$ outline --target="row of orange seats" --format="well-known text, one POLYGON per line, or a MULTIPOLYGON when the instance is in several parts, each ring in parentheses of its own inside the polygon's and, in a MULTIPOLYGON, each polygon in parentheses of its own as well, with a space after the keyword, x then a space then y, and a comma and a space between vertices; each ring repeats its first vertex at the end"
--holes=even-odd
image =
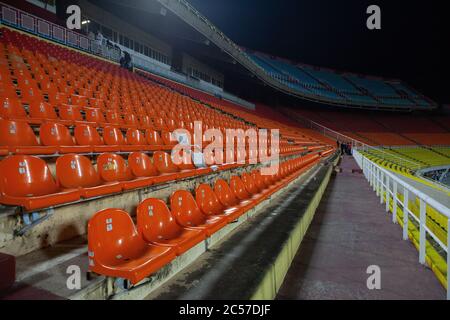
MULTIPOLYGON (((127 161, 120 155, 113 153, 106 153, 99 155, 96 159, 96 167, 87 156, 70 154, 59 157, 56 161, 55 178, 54 178, 48 165, 45 161, 37 157, 20 155, 10 156, 0 161, 0 204, 14 206, 23 206, 27 211, 45 208, 77 201, 83 198, 91 198, 133 189, 148 187, 152 185, 209 173, 213 171, 210 167, 196 168, 191 162, 187 161, 179 165, 174 164, 170 155, 165 152, 157 151, 151 156, 141 152, 135 152, 130 154, 127 161)), ((222 170, 238 166, 238 163, 219 166, 222 170)))
POLYGON ((68 127, 60 123, 48 122, 43 123, 39 129, 39 141, 29 124, 25 122, 4 120, 0 119, 0 155, 13 154, 50 155, 60 153, 84 153, 145 151, 166 150, 170 150, 177 142, 171 133, 167 131, 162 131, 161 135, 155 130, 147 129, 144 134, 142 130, 129 128, 124 136, 120 128, 113 126, 107 126, 102 129, 102 137, 99 133, 96 128, 87 124, 79 124, 75 126, 73 137, 68 127))
POLYGON ((229 184, 224 180, 220 179, 216 181, 214 187, 207 184, 202 184, 197 187, 194 197, 189 191, 181 190, 174 192, 170 198, 170 208, 163 200, 151 198, 143 201, 137 206, 137 228, 128 212, 118 209, 107 209, 97 212, 90 220, 88 226, 89 271, 105 276, 128 279, 132 284, 137 284, 159 270, 170 262, 241 216, 255 206, 296 178, 309 167, 315 164, 318 160, 318 155, 311 155, 306 157, 289 160, 281 164, 278 173, 273 175, 261 175, 260 170, 255 170, 250 173, 245 173, 240 176, 232 176, 229 184))
MULTIPOLYGON (((211 125, 215 125, 223 127, 237 127, 223 118, 203 117, 197 113, 192 116, 188 113, 181 117, 172 112, 169 118, 165 112, 150 116, 146 114, 132 112, 132 111, 122 114, 115 110, 108 110, 105 112, 97 108, 86 107, 82 108, 75 105, 61 104, 56 108, 47 102, 31 103, 28 108, 28 115, 26 110, 21 104, 20 100, 6 97, 0 97, 0 118, 14 120, 26 121, 32 124, 39 124, 46 121, 56 121, 66 125, 73 125, 79 123, 88 123, 96 126, 115 125, 124 128, 131 128, 138 127, 143 129, 152 128, 159 130, 166 130, 173 131, 180 128, 184 128, 193 131, 194 127, 193 119, 201 120, 204 131, 211 125), (163 117, 158 116, 163 114, 163 117)), ((178 111, 183 113, 183 109, 178 111)))
MULTIPOLYGON (((131 128, 127 130, 125 137, 119 128, 114 126, 108 126, 100 129, 103 135, 94 127, 87 124, 80 124, 76 125, 73 131, 73 137, 69 128, 60 123, 48 122, 42 124, 39 129, 39 140, 29 124, 25 122, 5 120, 0 119, 0 155, 16 154, 35 155, 47 155, 71 153, 89 153, 147 151, 170 150, 178 143, 177 138, 173 133, 166 131, 159 132, 148 128, 145 133, 141 130, 131 128)), ((283 154, 304 151, 305 147, 282 144, 275 152, 283 154)), ((265 144, 269 148, 270 139, 259 142, 265 144)), ((205 140, 205 136, 203 136, 203 145, 205 146, 210 143, 205 140)), ((248 151, 250 145, 246 144, 246 150, 248 151)))

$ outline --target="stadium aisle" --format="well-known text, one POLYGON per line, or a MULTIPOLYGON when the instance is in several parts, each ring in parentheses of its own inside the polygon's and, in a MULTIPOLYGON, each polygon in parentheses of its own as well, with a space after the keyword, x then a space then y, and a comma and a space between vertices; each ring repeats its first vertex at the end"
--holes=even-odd
POLYGON ((416 250, 410 242, 403 241, 400 226, 393 224, 390 218, 367 182, 361 174, 351 172, 358 167, 353 158, 346 156, 341 163, 342 172, 332 178, 308 232, 278 294, 277 299, 445 299, 445 291, 431 271, 417 263, 418 256, 416 250), (381 290, 368 290, 367 285, 368 274, 366 269, 373 264, 381 268, 381 290))

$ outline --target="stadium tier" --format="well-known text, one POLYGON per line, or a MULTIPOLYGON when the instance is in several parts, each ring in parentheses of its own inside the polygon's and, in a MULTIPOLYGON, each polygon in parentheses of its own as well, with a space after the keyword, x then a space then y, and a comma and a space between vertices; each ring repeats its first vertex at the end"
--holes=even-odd
POLYGON ((311 66, 296 64, 289 61, 267 56, 259 53, 248 53, 248 56, 269 75, 275 79, 299 91, 299 93, 311 98, 330 103, 353 106, 380 108, 384 107, 418 109, 431 108, 435 107, 435 103, 430 100, 398 80, 387 80, 365 76, 356 75, 348 73, 338 73, 332 70, 316 68, 311 66))
POLYGON ((446 126, 449 117, 446 114, 440 117, 428 115, 390 114, 368 113, 360 112, 332 111, 328 110, 316 111, 308 109, 288 109, 284 108, 285 113, 301 119, 306 119, 327 128, 343 134, 352 139, 357 140, 369 145, 376 146, 382 145, 387 146, 419 145, 432 146, 450 146, 450 132, 446 126))
MULTIPOLYGON (((294 63, 238 47, 185 1, 147 1, 146 14, 154 14, 148 30, 129 24, 113 7, 130 5, 111 3, 111 13, 92 1, 83 1, 83 26, 79 33, 54 23, 32 11, 28 12, 0 2, 0 52, 0 299, 33 299, 47 295, 52 299, 202 299, 275 299, 288 279, 307 278, 308 272, 299 273, 297 259, 305 257, 300 247, 304 237, 333 246, 329 254, 308 260, 320 250, 306 254, 307 263, 319 260, 321 273, 335 275, 358 255, 366 272, 368 247, 357 247, 370 241, 383 245, 369 254, 388 262, 382 268, 391 268, 390 245, 385 245, 385 235, 391 243, 398 229, 385 233, 381 212, 392 211, 392 220, 403 226, 403 239, 410 238, 419 250, 421 262, 428 264, 438 280, 430 285, 439 298, 448 284, 448 217, 446 179, 450 180, 450 116, 432 112, 436 104, 403 82, 346 73, 294 63), (208 59, 172 42, 180 37, 175 30, 146 39, 154 27, 175 22, 187 37, 209 47, 208 59), (271 84, 233 56, 236 49, 272 78, 298 92, 301 98, 271 84), (71 288, 67 278, 74 265, 81 274, 76 290, 71 288), (383 107, 390 109, 422 109, 420 114, 374 111, 383 107), (110 28, 94 21, 100 16, 104 24, 115 23, 125 30, 110 28), (245 85, 226 85, 229 77, 242 80, 245 85), (109 50, 123 53, 122 60, 105 54, 109 50), (125 36, 126 28, 136 31, 135 39, 125 36), (164 54, 158 53, 145 41, 154 42, 164 54), (308 228, 315 220, 314 234, 307 236, 308 228), (88 38, 94 24, 98 38, 88 38), (326 217, 338 213, 339 224, 326 217), (213 41, 228 40, 226 49, 213 41), (379 207, 373 190, 387 209, 379 207), (358 224, 350 223, 355 217, 364 219, 358 224), (262 92, 246 92, 247 86, 262 92), (346 238, 358 229, 358 237, 346 238), (178 23, 189 18, 187 27, 178 23)), ((421 268, 405 275, 411 255, 399 240, 392 258, 406 263, 391 272, 407 285, 417 278, 436 280, 428 269, 421 268)), ((416 286, 397 296, 401 297, 418 294, 416 286)))

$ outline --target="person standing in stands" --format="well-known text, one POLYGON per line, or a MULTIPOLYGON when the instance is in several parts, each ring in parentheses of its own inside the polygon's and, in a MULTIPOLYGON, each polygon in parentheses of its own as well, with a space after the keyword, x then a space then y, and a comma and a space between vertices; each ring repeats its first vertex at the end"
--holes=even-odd
POLYGON ((126 51, 124 51, 124 60, 125 68, 129 70, 130 71, 132 71, 132 59, 130 54, 126 51))
POLYGON ((348 144, 347 142, 346 151, 348 155, 352 155, 352 147, 350 141, 348 144))
POLYGON ((96 37, 97 42, 100 47, 101 45, 102 47, 104 38, 101 32, 99 31, 98 30, 96 37))
POLYGON ((341 154, 344 155, 346 154, 346 146, 345 142, 342 142, 340 146, 341 148, 341 154))

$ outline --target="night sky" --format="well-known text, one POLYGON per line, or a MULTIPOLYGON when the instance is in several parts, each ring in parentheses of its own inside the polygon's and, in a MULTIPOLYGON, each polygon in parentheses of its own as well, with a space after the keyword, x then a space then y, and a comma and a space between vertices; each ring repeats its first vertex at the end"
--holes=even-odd
POLYGON ((201 12, 235 42, 242 46, 301 62, 343 70, 402 79, 431 97, 441 103, 450 103, 450 82, 443 82, 444 64, 448 62, 449 55, 443 55, 443 39, 450 43, 449 32, 445 30, 442 17, 445 12, 437 5, 445 1, 411 1, 401 0, 379 1, 352 0, 190 0, 188 1, 201 12), (382 30, 371 31, 366 28, 366 8, 372 4, 380 5, 382 14, 382 30))

